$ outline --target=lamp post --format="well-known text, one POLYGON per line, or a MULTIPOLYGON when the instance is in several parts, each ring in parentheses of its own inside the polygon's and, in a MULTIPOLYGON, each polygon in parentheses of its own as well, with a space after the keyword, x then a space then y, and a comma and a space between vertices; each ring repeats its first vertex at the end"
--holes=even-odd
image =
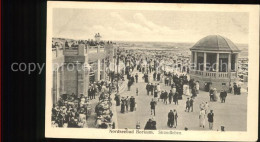
POLYGON ((120 91, 118 90, 119 88, 118 84, 119 86, 119 70, 118 72, 119 65, 119 53, 120 55, 119 50, 119 46, 117 49, 117 93, 120 91))

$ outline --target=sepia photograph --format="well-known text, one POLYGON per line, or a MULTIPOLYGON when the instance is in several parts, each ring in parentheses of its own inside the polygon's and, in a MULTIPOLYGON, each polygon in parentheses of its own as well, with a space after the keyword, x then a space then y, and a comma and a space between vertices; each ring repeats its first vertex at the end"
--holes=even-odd
POLYGON ((177 4, 115 3, 68 2, 48 2, 47 24, 46 75, 46 98, 45 137, 69 138, 128 139, 185 140, 189 139, 198 140, 249 140, 257 137, 258 75, 258 70, 253 68, 259 65, 259 34, 257 30, 259 26, 259 7, 250 5, 211 5, 177 4))

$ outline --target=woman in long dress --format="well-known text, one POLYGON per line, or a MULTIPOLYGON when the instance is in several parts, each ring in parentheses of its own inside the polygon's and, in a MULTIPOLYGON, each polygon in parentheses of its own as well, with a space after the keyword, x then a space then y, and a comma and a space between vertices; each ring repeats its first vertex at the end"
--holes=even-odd
POLYGON ((197 80, 196 85, 196 94, 199 94, 199 82, 197 80))
POLYGON ((200 127, 203 127, 204 129, 205 125, 205 122, 206 114, 204 109, 201 109, 199 116, 200 124, 199 123, 200 127))
POLYGON ((158 82, 156 89, 157 87, 157 93, 160 94, 161 90, 160 84, 158 82))
POLYGON ((214 101, 217 101, 218 100, 217 93, 217 89, 215 87, 214 90, 213 95, 214 101))
POLYGON ((183 87, 183 94, 187 96, 190 96, 189 87, 187 84, 184 84, 183 87))

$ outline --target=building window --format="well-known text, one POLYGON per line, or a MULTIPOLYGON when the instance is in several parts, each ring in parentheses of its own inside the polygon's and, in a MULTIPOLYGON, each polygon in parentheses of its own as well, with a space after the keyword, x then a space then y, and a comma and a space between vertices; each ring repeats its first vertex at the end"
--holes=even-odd
POLYGON ((227 85, 225 84, 227 83, 222 83, 223 86, 227 85))

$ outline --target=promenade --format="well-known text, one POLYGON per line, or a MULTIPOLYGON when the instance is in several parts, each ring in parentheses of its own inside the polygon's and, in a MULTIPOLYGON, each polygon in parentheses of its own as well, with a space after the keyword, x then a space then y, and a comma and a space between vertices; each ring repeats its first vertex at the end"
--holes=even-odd
MULTIPOLYGON (((241 95, 237 95, 229 94, 226 99, 226 103, 221 103, 219 98, 217 102, 210 102, 208 92, 202 91, 197 96, 194 101, 194 112, 185 112, 185 103, 187 99, 187 96, 183 96, 183 100, 179 100, 179 105, 171 104, 167 104, 167 105, 162 102, 158 102, 156 108, 156 116, 151 116, 150 107, 150 102, 153 96, 148 96, 145 88, 146 84, 142 78, 143 74, 139 72, 134 71, 133 75, 134 74, 138 73, 139 77, 139 82, 133 84, 130 91, 126 90, 119 94, 124 97, 129 96, 135 96, 137 104, 137 111, 125 113, 124 114, 120 113, 120 106, 117 107, 118 128, 122 129, 126 128, 131 129, 135 129, 136 123, 138 120, 141 125, 141 129, 143 129, 148 119, 152 117, 157 121, 157 130, 164 130, 171 129, 182 130, 186 127, 190 130, 209 130, 208 125, 207 118, 205 125, 206 125, 204 129, 199 127, 199 104, 203 101, 209 103, 210 109, 214 110, 214 126, 213 130, 220 130, 220 126, 225 126, 225 131, 246 131, 247 123, 247 93, 243 89, 241 95), (169 128, 167 125, 167 118, 169 110, 174 110, 172 109, 176 109, 178 113, 178 124, 177 128, 169 128), (140 95, 136 96, 136 88, 140 89, 139 90, 139 94, 140 95)), ((162 90, 166 90, 169 92, 171 86, 165 86, 164 83, 160 83, 161 87, 162 90)), ((159 83, 158 81, 152 81, 152 74, 149 74, 151 83, 159 83)))

